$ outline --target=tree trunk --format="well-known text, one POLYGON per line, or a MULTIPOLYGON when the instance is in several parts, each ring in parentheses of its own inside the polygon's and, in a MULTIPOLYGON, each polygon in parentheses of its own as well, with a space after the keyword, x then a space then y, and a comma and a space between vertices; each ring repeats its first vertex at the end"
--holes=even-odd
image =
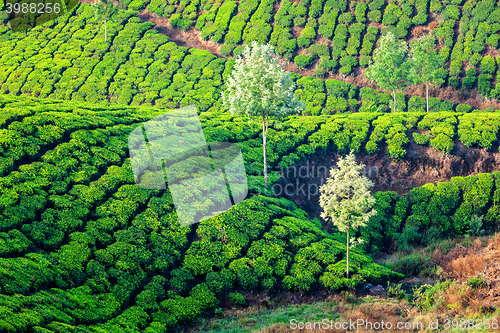
POLYGON ((347 234, 347 278, 349 278, 349 227, 348 225, 347 234))
POLYGON ((394 108, 393 112, 396 112, 396 99, 395 90, 393 90, 394 104, 394 108))
POLYGON ((429 100, 428 87, 428 83, 426 83, 426 102, 427 112, 429 112, 429 100))
POLYGON ((266 123, 266 116, 263 116, 263 153, 264 173, 264 179, 266 187, 267 187, 268 183, 267 166, 266 141, 267 134, 268 120, 268 118, 266 123))
POLYGON ((107 42, 107 23, 105 20, 104 24, 105 22, 105 42, 107 42))

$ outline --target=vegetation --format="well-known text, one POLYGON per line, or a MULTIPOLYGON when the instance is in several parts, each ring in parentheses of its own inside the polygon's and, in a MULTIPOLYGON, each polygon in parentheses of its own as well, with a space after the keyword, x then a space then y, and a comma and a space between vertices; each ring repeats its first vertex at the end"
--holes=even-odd
POLYGON ((392 109, 394 113, 396 110, 396 90, 405 89, 409 84, 409 77, 412 64, 407 56, 408 47, 406 42, 402 40, 398 40, 394 34, 390 33, 382 37, 380 41, 380 46, 374 51, 373 62, 367 69, 365 74, 368 79, 376 82, 382 89, 392 91, 394 100, 392 109))
POLYGON ((251 46, 244 49, 242 56, 236 59, 233 70, 226 83, 228 91, 222 95, 224 105, 234 114, 262 120, 264 179, 266 187, 268 183, 266 143, 269 122, 269 117, 284 117, 291 114, 300 112, 304 105, 296 100, 294 93, 295 85, 288 74, 282 68, 274 54, 273 47, 259 44, 255 42, 251 46))
POLYGON ((105 42, 107 42, 107 23, 111 18, 111 16, 115 13, 117 9, 113 4, 112 0, 97 0, 91 4, 94 7, 95 11, 95 16, 97 20, 104 23, 104 28, 105 32, 104 34, 105 38, 105 42))
MULTIPOLYGON (((207 330, 229 332, 224 318, 231 311, 259 321, 261 330, 286 331, 289 318, 321 315, 336 321, 363 318, 379 321, 387 314, 392 322, 463 317, 497 320, 499 312, 490 305, 498 293, 493 280, 500 237, 487 239, 500 225, 500 174, 492 157, 498 146, 500 112, 491 106, 484 110, 432 97, 407 96, 399 90, 411 84, 464 90, 446 92, 481 103, 487 98, 493 107, 500 96, 499 70, 500 58, 495 56, 500 28, 500 11, 492 0, 460 1, 305 0, 301 1, 120 0, 117 10, 111 2, 81 3, 66 0, 61 3, 62 13, 0 13, 0 332, 170 332, 201 325, 207 330), (173 189, 142 189, 135 180, 128 146, 137 144, 128 134, 142 129, 142 124, 173 109, 195 104, 207 143, 230 142, 241 148, 250 194, 240 203, 194 225, 180 227, 173 189), (378 163, 385 153, 395 166, 422 151, 451 161, 456 172, 455 155, 481 148, 485 169, 474 169, 473 175, 415 187, 400 195, 393 191, 368 192, 372 184, 361 176, 355 158, 378 163), (273 192, 275 187, 288 186, 276 171, 332 158, 341 160, 322 190, 321 200, 311 199, 304 206, 323 208, 323 218, 334 221, 333 225, 307 215, 298 189, 297 196, 273 192), (328 302, 316 307, 275 308, 312 297, 328 302), (386 296, 359 298, 354 293, 372 294, 370 284, 387 286, 386 296), (415 279, 435 282, 433 286, 407 287, 415 279), (364 73, 385 91, 369 88, 364 73), (214 52, 183 46, 195 43, 214 52), (352 239, 364 241, 355 248, 352 239)), ((212 212, 222 201, 210 184, 200 184, 187 194, 202 200, 195 208, 212 212)), ((187 159, 177 165, 175 180, 199 177, 199 160, 187 159)), ((183 134, 193 131, 191 124, 181 121, 174 123, 183 134)), ((243 318, 235 326, 237 332, 252 329, 243 318)), ((152 174, 145 172, 144 181, 153 181, 152 174)), ((0 1, 3 10, 13 1, 0 1)), ((28 8, 26 0, 20 1, 19 8, 28 8)))
POLYGON ((354 154, 352 152, 344 158, 339 159, 337 163, 338 169, 330 169, 330 177, 320 189, 321 194, 320 199, 320 205, 323 209, 322 216, 325 220, 330 221, 342 232, 347 232, 346 245, 347 249, 346 258, 346 264, 347 278, 349 278, 349 252, 350 244, 356 245, 356 239, 351 239, 350 234, 351 230, 354 232, 360 227, 364 226, 370 217, 378 213, 371 208, 375 201, 371 196, 368 189, 374 184, 364 176, 360 175, 360 171, 364 168, 364 165, 356 163, 354 154))

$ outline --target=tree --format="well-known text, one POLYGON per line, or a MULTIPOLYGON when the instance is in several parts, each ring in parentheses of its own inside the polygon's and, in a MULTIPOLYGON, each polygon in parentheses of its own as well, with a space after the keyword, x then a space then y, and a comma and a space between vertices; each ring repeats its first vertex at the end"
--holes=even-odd
POLYGON ((344 158, 340 158, 337 164, 337 168, 330 169, 330 176, 324 185, 320 187, 320 206, 324 209, 320 216, 328 221, 329 219, 342 232, 347 232, 347 277, 349 277, 349 253, 350 243, 356 244, 356 239, 350 239, 350 230, 355 230, 359 227, 365 226, 371 216, 377 215, 377 211, 371 209, 376 200, 370 194, 369 190, 374 184, 366 177, 359 173, 364 168, 364 164, 356 164, 355 156, 352 152, 344 158))
POLYGON ((396 97, 395 92, 400 89, 403 90, 409 85, 409 77, 411 65, 411 58, 408 57, 408 44, 403 40, 398 40, 393 33, 389 32, 385 36, 381 37, 379 47, 374 51, 373 60, 366 70, 365 75, 368 79, 375 81, 383 90, 392 90, 394 99, 394 106, 393 110, 396 111, 396 97))
POLYGON ((429 113, 429 97, 428 88, 429 84, 434 85, 441 85, 444 81, 442 77, 439 74, 443 64, 443 59, 437 52, 435 48, 435 38, 429 35, 423 35, 423 36, 410 42, 410 55, 412 59, 412 64, 410 76, 412 82, 416 85, 426 83, 426 109, 429 113))
POLYGON ((95 17, 98 21, 103 22, 104 22, 105 32, 105 41, 107 41, 107 21, 109 21, 111 17, 117 10, 117 8, 113 5, 113 1, 111 0, 96 0, 96 1, 92 3, 92 7, 94 7, 95 11, 95 17))
POLYGON ((266 140, 270 116, 280 118, 293 113, 297 113, 304 109, 305 105, 297 101, 294 95, 295 84, 292 80, 289 72, 285 72, 276 55, 273 48, 269 45, 263 45, 253 42, 250 46, 246 46, 241 56, 237 57, 231 74, 226 81, 227 91, 222 93, 223 104, 234 114, 262 120, 263 137, 264 178, 266 186, 268 183, 266 149, 266 140))

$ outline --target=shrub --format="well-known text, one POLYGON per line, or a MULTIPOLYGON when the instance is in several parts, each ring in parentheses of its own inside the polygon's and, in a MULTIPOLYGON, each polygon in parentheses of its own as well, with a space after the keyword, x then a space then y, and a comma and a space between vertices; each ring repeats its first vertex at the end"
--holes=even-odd
POLYGON ((488 55, 484 57, 481 62, 481 72, 484 74, 494 74, 496 70, 496 62, 494 58, 488 55))
POLYGON ((486 43, 487 44, 493 47, 493 48, 497 48, 499 43, 499 38, 500 36, 496 33, 494 33, 487 38, 486 43))
POLYGON ((241 306, 245 306, 246 304, 246 298, 244 295, 234 292, 236 293, 230 293, 229 296, 230 299, 234 305, 241 306))
POLYGON ((395 4, 389 4, 385 9, 384 15, 383 17, 382 24, 387 26, 396 24, 399 19, 402 15, 402 12, 401 7, 395 4))
POLYGON ((467 284, 469 286, 473 289, 475 290, 478 289, 485 288, 488 286, 488 282, 484 275, 481 275, 477 276, 473 276, 468 279, 467 284))
POLYGON ((313 40, 304 37, 300 37, 298 38, 297 39, 297 46, 300 47, 309 47, 311 45, 312 41, 313 40))
POLYGON ((339 62, 341 66, 355 66, 359 63, 358 62, 356 58, 351 56, 345 56, 341 58, 339 62))
POLYGON ((297 55, 294 59, 294 61, 298 68, 304 68, 312 64, 313 60, 313 56, 299 55, 297 55))
POLYGON ((294 25, 299 27, 303 27, 306 23, 306 18, 301 16, 299 16, 294 19, 294 25))
POLYGON ((492 75, 488 74, 480 74, 478 78, 478 90, 480 94, 486 97, 489 97, 491 89, 491 84, 490 80, 492 79, 492 75))
POLYGON ((220 51, 222 55, 226 56, 230 56, 232 54, 235 47, 235 45, 227 44, 225 44, 221 46, 220 51))
POLYGON ((425 112, 426 110, 426 100, 418 96, 415 95, 411 97, 410 98, 408 102, 408 111, 411 112, 425 112))
POLYGON ((415 142, 416 143, 420 145, 424 145, 428 144, 430 139, 428 135, 424 133, 420 133, 414 132, 412 135, 415 142))
MULTIPOLYGON (((433 264, 430 258, 427 254, 420 253, 418 254, 411 254, 398 259, 394 262, 394 266, 393 270, 397 272, 402 273, 406 275, 414 276, 418 275, 423 271, 433 266, 433 264)), ((399 248, 399 241, 398 246, 399 248)))
POLYGON ((456 107, 456 111, 460 113, 467 113, 471 111, 472 110, 472 106, 465 104, 458 104, 456 107))
POLYGON ((448 80, 448 84, 455 89, 458 89, 460 87, 461 83, 459 78, 454 76, 450 76, 448 80))
POLYGON ((316 33, 314 28, 312 27, 305 27, 301 32, 301 37, 303 37, 309 39, 314 39, 316 37, 316 33))
POLYGON ((339 15, 338 20, 339 23, 348 24, 352 22, 354 18, 354 15, 352 13, 348 12, 347 13, 343 13, 339 15))
POLYGON ((465 89, 470 90, 474 88, 475 86, 476 81, 476 77, 474 76, 466 76, 462 81, 462 89, 465 90, 465 89))
POLYGON ((357 87, 353 85, 346 82, 336 80, 332 79, 329 79, 325 81, 326 88, 329 95, 332 95, 337 97, 350 98, 354 98, 356 94, 357 90, 357 87))
POLYGON ((359 65, 365 67, 366 67, 370 64, 371 60, 371 57, 367 55, 361 55, 359 59, 359 65))
POLYGON ((385 1, 383 0, 373 0, 368 2, 368 6, 370 10, 378 10, 382 8, 385 4, 385 1))
POLYGON ((355 11, 356 21, 359 23, 365 23, 366 19, 365 15, 366 15, 367 6, 366 3, 362 2, 358 2, 356 6, 355 11))
POLYGON ((453 20, 459 20, 460 18, 460 9, 455 5, 447 5, 444 11, 443 12, 442 16, 444 20, 452 19, 453 20))
POLYGON ((334 60, 328 59, 330 60, 322 60, 320 64, 319 63, 319 68, 328 71, 335 71, 335 70, 338 65, 338 63, 334 60))
POLYGON ((476 66, 483 58, 480 53, 475 53, 467 60, 469 60, 469 64, 473 66, 476 66))
POLYGON ((381 10, 372 10, 374 11, 370 11, 367 15, 369 20, 373 22, 379 23, 381 21, 382 15, 380 11, 381 10))

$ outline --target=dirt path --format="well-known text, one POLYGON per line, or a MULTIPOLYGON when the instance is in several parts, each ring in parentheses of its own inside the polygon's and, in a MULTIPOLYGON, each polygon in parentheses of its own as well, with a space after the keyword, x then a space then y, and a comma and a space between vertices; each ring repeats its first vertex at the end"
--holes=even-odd
POLYGON ((202 39, 200 31, 192 27, 185 32, 179 29, 172 27, 168 19, 163 17, 159 17, 157 14, 149 12, 147 9, 145 9, 137 15, 140 18, 144 21, 148 21, 154 23, 159 31, 169 37, 171 41, 175 42, 178 46, 186 46, 190 48, 194 48, 206 50, 219 57, 228 58, 220 53, 220 45, 210 40, 206 41, 202 39))

